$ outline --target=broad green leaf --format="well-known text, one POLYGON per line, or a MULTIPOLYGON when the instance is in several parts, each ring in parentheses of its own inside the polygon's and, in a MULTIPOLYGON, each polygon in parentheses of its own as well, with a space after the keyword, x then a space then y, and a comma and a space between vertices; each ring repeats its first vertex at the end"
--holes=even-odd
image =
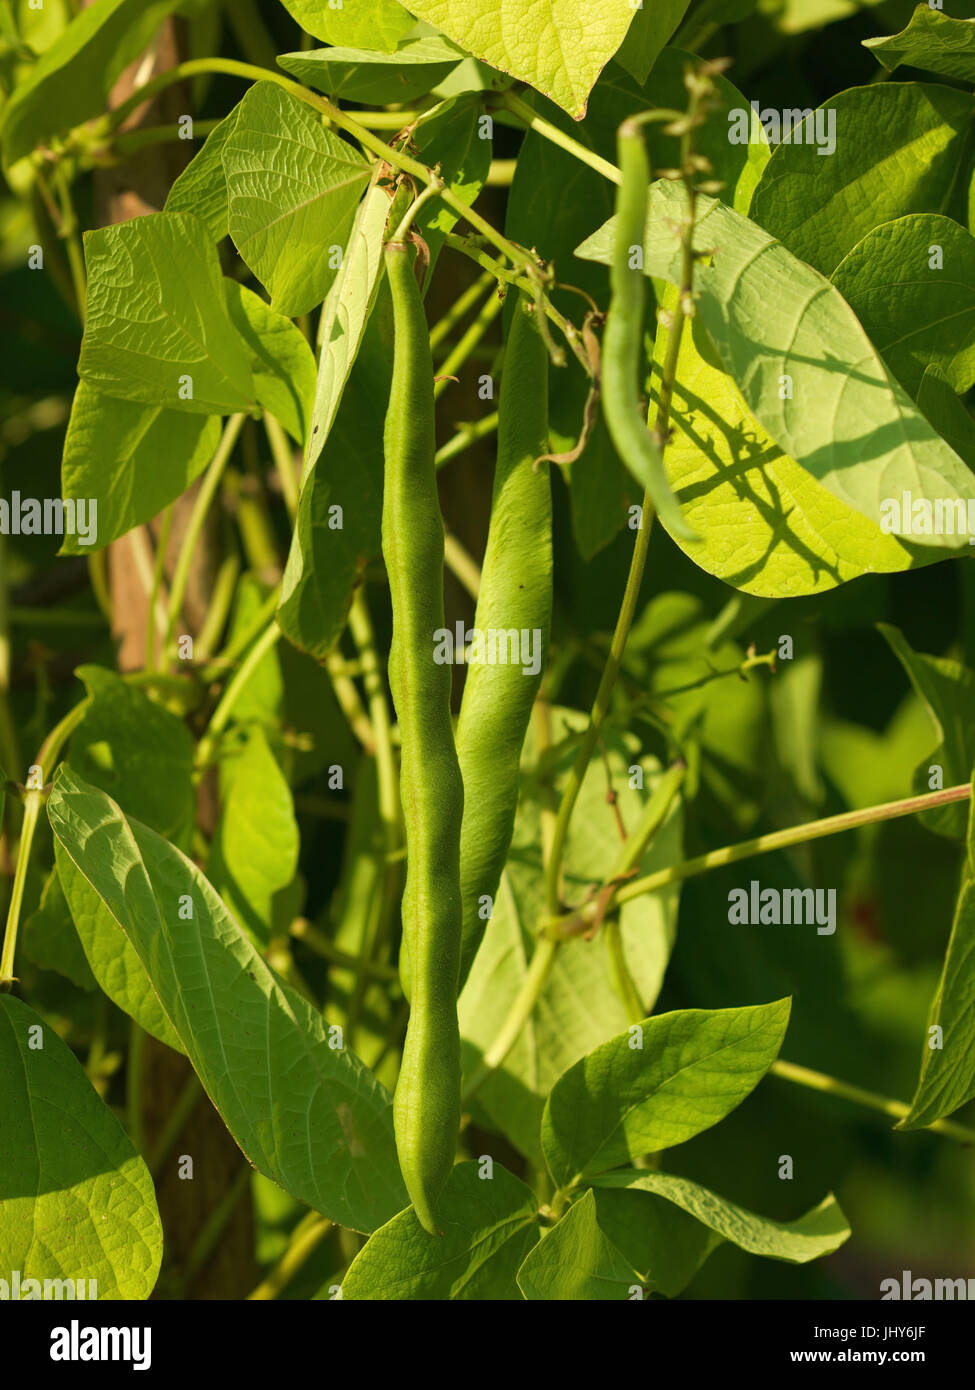
POLYGON ((193 784, 194 743, 191 735, 183 721, 112 671, 93 665, 77 667, 76 674, 85 684, 90 700, 82 720, 70 739, 70 763, 77 774, 107 793, 128 812, 167 838, 181 841, 189 832, 195 818, 195 794, 193 784))
POLYGON ((86 555, 113 542, 137 526, 151 520, 188 488, 211 460, 220 439, 220 419, 215 416, 203 416, 106 396, 82 379, 76 391, 64 445, 61 496, 78 501, 97 500, 97 535, 93 545, 83 546, 78 534, 65 534, 60 554, 86 555))
POLYGON ((230 316, 248 350, 256 399, 263 408, 276 417, 296 442, 303 446, 305 442, 314 398, 316 373, 314 357, 303 333, 290 319, 274 311, 256 293, 227 278, 224 282, 230 316))
MULTIPOLYGON (((391 308, 387 286, 382 281, 382 293, 366 329, 365 336, 330 428, 325 449, 309 477, 307 467, 277 618, 284 633, 298 648, 321 660, 338 640, 346 625, 354 588, 367 562, 379 555, 384 457, 383 432, 386 404, 389 398, 392 351, 391 308)), ((313 424, 312 449, 317 446, 313 424)), ((325 416, 320 431, 329 426, 325 416)))
POLYGON ((597 1188, 593 1189, 598 1225, 605 1236, 639 1274, 639 1279, 646 1289, 674 1297, 684 1289, 715 1248, 724 1242, 721 1236, 675 1205, 660 1198, 636 1191, 597 1188))
POLYGON ((896 35, 866 39, 861 42, 889 72, 904 64, 967 82, 975 82, 975 19, 954 17, 926 4, 919 4, 912 15, 908 26, 896 35))
POLYGON ((164 211, 192 213, 204 221, 212 238, 218 242, 229 234, 228 194, 222 158, 224 148, 235 127, 239 108, 235 107, 210 133, 203 146, 172 184, 164 206, 164 211))
POLYGON ((917 398, 918 407, 936 430, 951 446, 970 468, 975 472, 975 420, 949 384, 944 374, 938 366, 932 364, 927 367, 922 378, 917 398))
MULTIPOLYGON (((591 940, 567 939, 560 948, 537 1007, 504 1063, 478 1090, 477 1101, 496 1127, 526 1154, 540 1160, 539 1130, 545 1099, 558 1077, 584 1054, 626 1028, 628 1014, 615 986, 606 933, 591 940)), ((522 985, 537 939, 537 925, 545 910, 537 793, 524 783, 511 849, 484 939, 459 1001, 464 1071, 469 1074, 496 1037, 522 985)), ((566 847, 564 888, 569 901, 579 901, 614 868, 619 852, 619 831, 606 803, 606 770, 594 762, 587 771, 566 847)), ((677 885, 626 904, 621 915, 621 941, 626 964, 644 1008, 650 1011, 661 987, 675 936, 679 890, 677 885)), ((627 739, 611 733, 605 737, 605 751, 624 824, 633 825, 661 775, 656 767, 646 767, 643 794, 630 786, 626 770, 638 759, 627 739)), ((682 811, 678 800, 640 865, 643 874, 681 859, 682 811)), ((551 766, 559 779, 567 776, 577 749, 570 739, 551 766)), ((585 716, 560 708, 553 711, 553 727, 580 728, 585 716)), ((530 766, 531 745, 525 757, 530 766)))
POLYGON ((125 67, 143 51, 164 19, 176 9, 182 0, 96 0, 90 7, 83 9, 34 66, 7 103, 3 114, 2 135, 5 162, 11 165, 53 135, 71 130, 104 110, 110 90, 125 67))
MULTIPOLYGON (((944 787, 959 785, 968 781, 975 761, 975 674, 959 662, 914 652, 896 627, 883 623, 877 626, 904 668, 934 727, 939 743, 915 770, 913 782, 915 794, 923 794, 944 787)), ((958 839, 965 837, 968 819, 965 803, 952 804, 921 812, 921 821, 935 832, 958 839)))
POLYGON ((647 1019, 589 1053, 559 1078, 548 1100, 542 1122, 542 1146, 550 1172, 560 1188, 572 1187, 588 1176, 617 1167, 635 1158, 677 1145, 719 1122, 754 1089, 778 1054, 788 1022, 791 1001, 784 999, 765 1005, 718 1010, 685 1009, 647 1019))
POLYGON ((56 838, 102 899, 135 948, 207 1092, 250 1162, 291 1194, 343 1226, 369 1232, 389 1219, 408 1202, 395 1155, 390 1096, 331 1032, 321 1015, 273 974, 248 941, 212 887, 192 862, 146 827, 127 819, 108 797, 83 783, 68 767, 60 769, 47 808, 56 838))
POLYGON ((275 895, 293 883, 298 865, 299 836, 290 789, 270 748, 264 732, 257 725, 249 731, 242 746, 221 759, 221 815, 214 835, 207 875, 236 919, 257 943, 267 944, 271 936, 275 895))
POLYGON ((405 42, 393 52, 378 52, 368 49, 335 47, 281 55, 277 60, 279 65, 306 85, 322 92, 334 99, 379 105, 409 102, 432 91, 464 57, 464 53, 437 35, 405 42))
POLYGON ((255 83, 238 107, 237 121, 222 151, 229 203, 229 231, 242 258, 269 291, 273 309, 290 317, 305 314, 323 302, 334 279, 362 191, 370 177, 370 166, 352 146, 324 127, 318 113, 273 82, 255 83))
POLYGON ((134 948, 102 901, 59 842, 55 840, 55 859, 57 874, 65 901, 90 970, 105 995, 146 1032, 180 1054, 185 1050, 166 1013, 134 948))
POLYGON ((578 121, 586 114, 588 97, 601 71, 622 43, 633 15, 631 8, 614 0, 591 0, 583 7, 574 0, 550 0, 542 7, 529 0, 411 0, 411 11, 484 62, 542 91, 578 121))
POLYGON ((941 976, 925 1034, 919 1078, 909 1114, 897 1124, 899 1129, 909 1129, 930 1124, 960 1108, 975 1096, 975 812, 970 801, 966 861, 941 976))
POLYGON ((489 1177, 482 1177, 479 1163, 461 1162, 454 1167, 438 1203, 438 1214, 444 1235, 433 1241, 422 1228, 410 1207, 373 1234, 351 1264, 342 1284, 342 1300, 520 1300, 515 1275, 526 1254, 538 1239, 537 1202, 531 1189, 496 1162, 489 1177))
POLYGON ((594 1194, 591 1190, 586 1192, 528 1254, 518 1273, 518 1283, 526 1299, 545 1301, 625 1300, 643 1296, 642 1282, 635 1269, 603 1232, 599 1225, 594 1194))
POLYGON ((623 1189, 655 1194, 680 1207, 710 1229, 748 1253, 792 1263, 803 1263, 832 1253, 848 1239, 850 1232, 844 1213, 833 1195, 829 1194, 818 1206, 791 1222, 780 1222, 753 1213, 684 1178, 668 1174, 630 1170, 605 1174, 594 1180, 599 1189, 623 1189))
POLYGON ((362 47, 377 47, 385 51, 392 49, 415 25, 411 14, 394 0, 356 0, 356 4, 335 5, 326 0, 282 0, 284 7, 307 33, 329 44, 362 47))
POLYGON ((616 61, 641 85, 645 83, 658 57, 679 26, 689 6, 689 0, 655 0, 637 8, 625 37, 615 56, 616 61))
POLYGON ((78 368, 79 376, 91 387, 107 395, 196 413, 213 414, 254 410, 254 387, 246 350, 228 315, 217 252, 204 223, 191 214, 166 212, 147 216, 84 234, 88 276, 88 319, 78 368))
POLYGON ((85 1281, 86 1294, 54 1284, 44 1298, 91 1297, 94 1283, 99 1299, 143 1300, 152 1293, 162 1258, 162 1230, 151 1176, 117 1119, 95 1091, 74 1054, 38 1014, 14 996, 0 995, 0 1236, 0 1268, 6 1281, 19 1270, 22 1297, 42 1298, 42 1286, 28 1292, 24 1281, 85 1281))
MULTIPOLYGON (((719 248, 709 265, 699 267, 694 283, 700 294, 698 313, 724 367, 741 391, 748 408, 777 444, 839 499, 880 525, 889 521, 885 503, 907 489, 915 498, 975 500, 975 477, 935 432, 884 366, 855 315, 833 286, 755 224, 725 205, 702 197, 695 241, 702 250, 719 248)), ((668 182, 653 185, 644 250, 644 272, 678 285, 680 273, 675 225, 683 214, 685 196, 668 182)), ((580 256, 609 263, 614 218, 577 249, 580 256)), ((911 535, 911 539, 929 546, 959 546, 968 537, 957 535, 911 535)))
POLYGON ((971 95, 933 84, 884 82, 840 92, 804 122, 801 131, 804 141, 782 142, 775 151, 755 193, 751 212, 756 221, 800 258, 828 276, 852 247, 876 226, 910 213, 947 212, 973 108, 971 95), (835 150, 824 158, 812 137, 813 123, 835 120, 835 150), (869 138, 858 138, 857 132, 870 131, 869 138))
POLYGON ((948 217, 932 214, 914 214, 877 227, 859 242, 839 264, 830 279, 854 310, 874 344, 901 384, 915 400, 927 365, 939 366, 954 390, 963 395, 975 381, 975 237, 948 217))
POLYGON ((90 992, 99 986, 91 970, 68 907, 56 868, 51 870, 43 887, 39 906, 23 924, 21 948, 26 957, 43 969, 58 971, 80 988, 90 992))
MULTIPOLYGON (((690 542, 672 534, 675 543, 700 567, 745 593, 782 598, 824 591, 867 573, 899 571, 938 560, 942 553, 931 547, 909 546, 845 503, 785 454, 752 416, 730 376, 724 372, 701 324, 696 320, 682 335, 671 414, 676 431, 663 456, 667 475, 690 526, 701 539, 690 542)), ((670 331, 660 322, 654 358, 653 399, 659 397, 660 365, 664 360, 670 331)), ((661 304, 673 310, 677 292, 667 285, 661 304)))

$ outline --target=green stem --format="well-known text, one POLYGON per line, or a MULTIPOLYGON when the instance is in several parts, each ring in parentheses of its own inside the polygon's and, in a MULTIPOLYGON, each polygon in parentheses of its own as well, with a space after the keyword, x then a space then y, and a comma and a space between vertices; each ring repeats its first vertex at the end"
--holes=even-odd
POLYGON ((496 411, 477 422, 460 425, 454 436, 438 450, 435 456, 436 468, 440 468, 480 440, 496 433, 498 426, 498 414, 496 411))
POLYGON ((299 917, 291 924, 290 933, 295 939, 303 942, 313 951, 331 964, 356 973, 361 972, 389 982, 398 981, 399 971, 393 966, 354 955, 341 949, 332 942, 330 938, 305 919, 299 917))
POLYGON ((445 563, 475 602, 478 598, 481 584, 481 571, 476 562, 453 533, 445 532, 444 540, 445 556, 445 563))
POLYGON ((278 1262, 265 1278, 248 1297, 248 1301, 263 1301, 275 1299, 287 1286, 332 1229, 333 1222, 316 1212, 310 1211, 300 1220, 294 1229, 288 1246, 278 1262))
MULTIPOLYGON (((165 510, 157 541, 147 613, 146 634, 145 670, 150 673, 156 670, 156 638, 158 624, 155 620, 165 573, 166 554, 175 505, 171 504, 165 510)), ((166 636, 165 623, 162 634, 164 643, 166 636)))
POLYGON ((490 1074, 502 1064, 531 1016, 540 997, 555 961, 558 942, 543 938, 538 941, 520 990, 499 1033, 469 1077, 463 1093, 463 1101, 468 1101, 490 1074))
POLYGON ((202 1226, 190 1250, 176 1283, 177 1294, 183 1296, 197 1275, 210 1258, 226 1231, 239 1203, 250 1190, 252 1171, 248 1165, 244 1165, 238 1173, 202 1226))
POLYGON ((166 1122, 146 1160, 150 1174, 155 1180, 159 1177, 165 1163, 204 1093, 202 1085, 195 1072, 191 1074, 167 1116, 166 1122))
POLYGON ((453 329, 496 283, 494 273, 485 270, 452 304, 448 310, 430 330, 429 339, 432 353, 449 336, 453 329))
POLYGON ((133 1018, 130 1022, 130 1040, 126 1066, 126 1109, 129 1137, 136 1151, 142 1155, 145 1151, 145 1140, 142 1119, 142 1091, 146 1034, 133 1018))
POLYGON ((59 235, 65 242, 78 312, 83 328, 86 324, 87 310, 87 279, 84 255, 80 238, 78 221, 71 195, 70 185, 63 167, 59 164, 53 173, 60 203, 61 219, 59 235))
MULTIPOLYGON (((970 784, 965 784, 935 792, 907 798, 829 817, 763 835, 735 845, 723 847, 661 870, 619 887, 612 896, 609 911, 639 896, 677 882, 706 873, 718 867, 853 829, 968 799, 971 794, 970 784)), ((577 935, 587 930, 596 910, 594 904, 588 904, 577 911, 565 914, 549 923, 548 930, 558 937, 577 935)))
POLYGON ((298 474, 295 468, 295 460, 287 434, 277 418, 265 411, 263 415, 264 425, 276 470, 281 483, 282 492, 290 521, 294 524, 297 514, 300 490, 298 474))
POLYGON ((621 183, 621 172, 615 165, 595 153, 542 117, 522 98, 512 91, 507 91, 497 98, 498 102, 532 130, 547 140, 570 154, 615 184, 621 183))
POLYGON ((466 362, 500 312, 503 303, 495 287, 484 302, 476 317, 443 362, 436 370, 434 389, 434 399, 438 399, 451 383, 449 379, 466 362))
POLYGON ((276 622, 272 621, 250 649, 228 685, 210 720, 206 730, 198 745, 196 765, 197 775, 201 775, 213 760, 217 741, 230 719, 234 708, 256 669, 264 658, 275 646, 282 634, 276 622))
MULTIPOLYGON (((146 149, 161 144, 179 141, 185 144, 193 143, 185 140, 182 134, 183 127, 180 122, 144 128, 117 133, 112 143, 112 151, 122 159, 128 159, 146 149)), ((193 139, 197 140, 210 134, 220 122, 217 118, 206 120, 193 120, 193 139)))
POLYGON ((182 610, 190 575, 194 553, 205 523, 209 509, 216 495, 223 474, 246 418, 246 414, 238 413, 228 419, 218 447, 201 483, 181 545, 173 576, 168 610, 167 649, 172 641, 176 623, 182 610))
POLYGON ((46 784, 63 745, 84 717, 89 701, 85 699, 57 724, 45 740, 36 758, 35 766, 40 768, 40 789, 32 784, 37 780, 37 773, 24 797, 24 814, 17 859, 0 960, 0 992, 9 992, 15 983, 14 964, 19 925, 32 846, 41 810, 47 797, 46 784))
MULTIPOLYGON (((779 1059, 772 1064, 770 1072, 786 1080, 857 1103, 901 1120, 909 1114, 911 1107, 905 1103, 885 1097, 839 1080, 823 1073, 779 1059)), ((975 1144, 975 1130, 945 1119, 940 1119, 926 1126, 918 1126, 968 1144, 975 1144)))

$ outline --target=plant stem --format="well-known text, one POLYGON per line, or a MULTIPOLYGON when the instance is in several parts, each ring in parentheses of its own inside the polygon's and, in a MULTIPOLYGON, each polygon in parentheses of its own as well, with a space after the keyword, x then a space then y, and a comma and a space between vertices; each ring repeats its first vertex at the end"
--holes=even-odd
POLYGON ((16 980, 13 969, 20 918, 31 851, 41 809, 47 797, 46 784, 64 743, 79 724, 87 710, 90 701, 86 698, 58 723, 45 740, 37 756, 34 766, 40 769, 39 775, 40 787, 35 786, 38 776, 36 772, 24 797, 24 815, 2 949, 0 953, 0 992, 9 992, 16 980))
MULTIPOLYGON (((911 1107, 903 1102, 884 1097, 817 1071, 779 1059, 772 1063, 770 1072, 786 1080, 857 1103, 901 1120, 908 1115, 911 1107)), ((975 1143, 975 1130, 945 1119, 939 1119, 929 1125, 918 1127, 953 1138, 970 1145, 975 1143)))
POLYGON ((171 643, 177 620, 182 608, 189 580, 194 552, 205 523, 207 514, 216 494, 223 474, 246 418, 245 414, 237 413, 227 421, 221 440, 200 486, 180 549, 173 576, 168 610, 167 647, 171 643))
POLYGON ((281 483, 282 492, 289 517, 293 525, 297 515, 300 487, 291 445, 284 429, 277 418, 265 411, 263 417, 265 430, 271 450, 276 470, 281 483))
POLYGON ((142 1096, 143 1068, 146 1034, 133 1018, 130 1022, 130 1038, 128 1055, 126 1061, 126 1110, 129 1138, 137 1152, 144 1155, 145 1149, 145 1141, 142 1120, 142 1096))
POLYGON ((497 98, 498 103, 509 111, 533 131, 570 154, 612 182, 619 184, 622 178, 619 168, 586 147, 541 116, 521 97, 511 91, 506 91, 497 98))
POLYGON ((165 1125, 157 1137, 156 1142, 146 1159, 147 1166, 152 1177, 158 1178, 164 1165, 197 1105, 204 1094, 203 1087, 194 1071, 188 1079, 167 1116, 165 1125))
POLYGON ((434 386, 434 398, 438 399, 451 383, 449 378, 465 363, 488 329, 497 317, 502 307, 502 300, 493 287, 474 320, 436 371, 434 386))
POLYGON ((481 582, 481 569, 453 533, 445 532, 444 542, 445 548, 445 562, 471 597, 476 601, 479 595, 481 582))
POLYGON ((238 1204, 250 1190, 252 1171, 246 1163, 238 1173, 202 1226, 176 1282, 177 1296, 185 1296, 185 1292, 212 1255, 224 1234, 238 1204))
POLYGON ((558 942, 543 938, 538 941, 522 985, 496 1038, 470 1076, 464 1089, 463 1100, 467 1102, 489 1075, 502 1064, 531 1016, 544 988, 555 960, 558 942))
POLYGON ((494 274, 485 270, 453 303, 449 309, 431 329, 429 335, 430 346, 433 353, 449 335, 453 329, 496 282, 494 274))
MULTIPOLYGON (((150 672, 156 671, 156 636, 157 630, 165 643, 168 625, 168 612, 162 600, 166 554, 175 505, 171 504, 165 510, 156 545, 149 597, 148 614, 155 616, 155 623, 147 619, 146 632, 145 671, 150 672)), ((146 536, 145 528, 138 528, 142 536, 146 536)), ((134 537, 134 543, 138 546, 138 540, 134 537)))
POLYGON ((438 450, 435 456, 436 468, 440 468, 478 441, 496 432, 498 428, 498 415, 496 411, 476 422, 460 425, 452 438, 438 450))
POLYGON ((260 1284, 248 1295, 248 1301, 273 1300, 287 1286, 332 1229, 332 1222, 317 1212, 309 1211, 298 1223, 292 1233, 289 1244, 279 1261, 260 1284))
POLYGON ((250 649, 228 685, 211 718, 205 733, 198 744, 196 769, 198 777, 213 760, 216 742, 229 721, 235 706, 258 665, 273 648, 282 635, 276 621, 272 621, 250 649))
MULTIPOLYGON (((971 785, 963 784, 948 789, 856 810, 766 834, 735 845, 723 847, 658 871, 620 887, 613 893, 607 912, 644 894, 676 882, 706 873, 717 867, 853 829, 967 799, 971 796, 971 785)), ((577 911, 565 914, 550 922, 547 929, 559 937, 581 934, 587 930, 595 912, 595 904, 586 904, 577 911)))

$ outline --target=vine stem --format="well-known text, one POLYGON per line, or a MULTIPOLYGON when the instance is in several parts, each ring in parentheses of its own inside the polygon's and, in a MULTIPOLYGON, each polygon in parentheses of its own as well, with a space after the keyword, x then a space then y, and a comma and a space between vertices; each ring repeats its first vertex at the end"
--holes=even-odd
MULTIPOLYGON (((902 1120, 910 1113, 910 1106, 903 1102, 888 1098, 844 1082, 821 1072, 779 1059, 774 1062, 770 1069, 771 1073, 791 1082, 854 1102, 902 1120)), ((975 1130, 949 1120, 939 1119, 929 1125, 920 1127, 967 1144, 975 1144, 975 1130)))
POLYGON ((248 1301, 273 1300, 284 1289, 331 1230, 333 1223, 316 1211, 309 1211, 298 1223, 292 1233, 289 1244, 278 1262, 265 1278, 248 1296, 248 1301))
POLYGON ((263 423, 277 473, 281 483, 282 493, 290 521, 293 526, 297 516, 300 492, 299 479, 290 442, 284 429, 276 417, 265 411, 263 415, 263 423))
POLYGON ((198 492, 182 542, 173 575, 169 602, 166 647, 171 643, 177 619, 182 609, 189 580, 193 556, 209 510, 246 418, 245 413, 238 413, 228 419, 221 439, 198 492))
POLYGON ((430 330, 429 339, 432 353, 436 351, 442 341, 448 337, 456 325, 478 302, 495 283, 495 277, 491 271, 483 271, 453 303, 444 315, 430 330))
POLYGON ((498 315, 502 306, 502 300, 496 289, 492 289, 472 322, 436 371, 434 386, 434 397, 437 401, 451 383, 450 378, 468 359, 498 315))
MULTIPOLYGON (((679 881, 704 874, 717 867, 864 826, 938 807, 971 798, 970 784, 961 784, 954 787, 840 814, 773 832, 733 845, 720 848, 619 886, 613 894, 606 910, 607 914, 631 900, 679 881)), ((546 930, 558 939, 587 932, 596 910, 596 900, 575 911, 556 917, 547 924, 546 930)))
POLYGON ((196 765, 196 773, 199 777, 213 760, 216 742, 228 723, 235 706, 258 665, 273 648, 282 635, 280 628, 273 619, 248 652, 223 694, 198 745, 196 765))
POLYGON ((435 457, 435 465, 438 470, 475 443, 497 431, 499 422, 497 410, 476 422, 460 425, 453 437, 437 450, 435 457))
POLYGON ((63 718, 47 736, 37 756, 35 764, 40 770, 41 788, 31 787, 24 795, 24 815, 2 949, 0 953, 0 992, 9 992, 16 980, 13 969, 24 892, 33 842, 42 807, 47 797, 46 783, 64 743, 81 722, 90 703, 87 697, 63 718))
POLYGON ((519 992, 499 1033, 469 1077, 461 1099, 467 1102, 485 1080, 504 1061, 533 1012, 555 962, 558 942, 543 937, 538 942, 519 992))
MULTIPOLYGON (((498 104, 507 110, 526 126, 547 140, 570 154, 612 182, 620 184, 622 176, 618 167, 583 145, 537 113, 522 97, 510 90, 498 96, 498 104)), ((673 113, 680 116, 684 113, 673 113)))
POLYGON ((167 87, 191 77, 209 73, 219 73, 249 80, 273 82, 326 117, 334 126, 350 135, 363 147, 393 167, 412 175, 425 186, 439 184, 436 193, 451 210, 489 240, 514 264, 526 270, 535 270, 535 262, 531 254, 505 237, 485 218, 468 205, 421 162, 387 144, 359 121, 324 97, 275 71, 232 59, 209 58, 186 61, 162 73, 134 92, 130 97, 102 119, 100 132, 110 133, 123 124, 130 114, 167 87))

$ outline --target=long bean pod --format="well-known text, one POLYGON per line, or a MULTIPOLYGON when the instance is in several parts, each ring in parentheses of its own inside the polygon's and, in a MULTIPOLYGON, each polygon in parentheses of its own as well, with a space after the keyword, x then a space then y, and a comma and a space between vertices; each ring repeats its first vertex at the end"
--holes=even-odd
POLYGON ((411 1010, 394 1102, 394 1125, 401 1170, 418 1219, 427 1231, 437 1234, 436 1203, 454 1161, 460 1118, 460 1048, 456 1004, 461 928, 459 865, 463 791, 450 717, 451 668, 434 662, 434 634, 444 626, 444 531, 436 488, 433 371, 426 320, 407 245, 393 241, 385 247, 385 263, 392 294, 394 318, 394 367, 384 436, 385 466, 382 540, 392 599, 393 629, 390 657, 390 682, 401 734, 401 790, 407 847, 407 869, 402 911, 411 1010))

